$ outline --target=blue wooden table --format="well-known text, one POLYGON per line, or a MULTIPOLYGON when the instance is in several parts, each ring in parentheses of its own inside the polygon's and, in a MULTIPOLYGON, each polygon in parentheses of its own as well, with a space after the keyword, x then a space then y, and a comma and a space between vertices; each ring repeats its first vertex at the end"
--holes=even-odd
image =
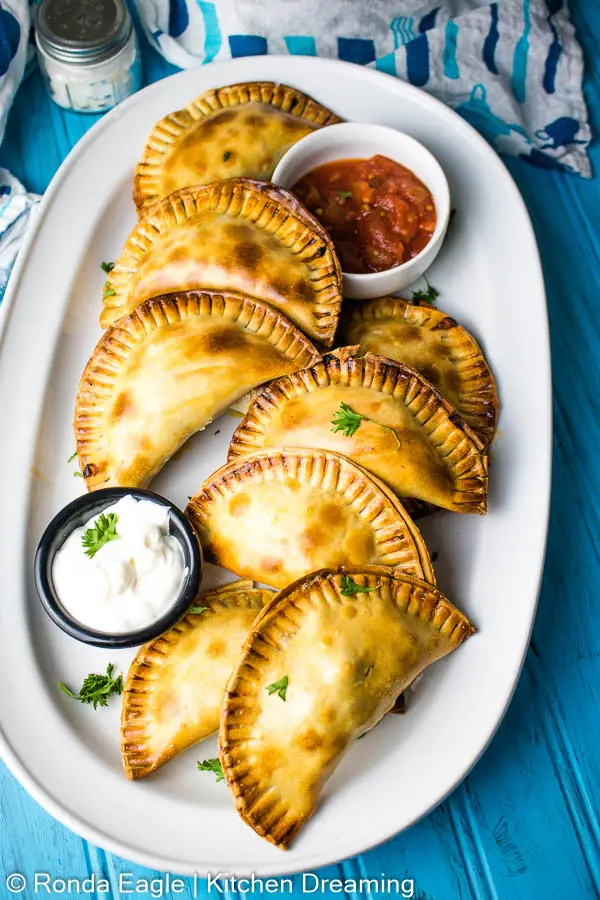
MULTIPOLYGON (((409 831, 370 852, 319 873, 328 878, 389 877, 414 878, 414 897, 420 900, 496 900, 581 900, 600 896, 600 416, 600 176, 588 182, 574 176, 534 168, 513 159, 508 164, 528 206, 540 245, 547 286, 551 327, 554 382, 554 482, 548 552, 538 615, 523 674, 504 722, 482 760, 451 798, 409 831)), ((52 819, 21 788, 7 771, 0 768, 0 897, 11 896, 4 882, 9 873, 22 872, 31 884, 21 896, 35 897, 31 885, 34 872, 47 872, 54 878, 85 877, 93 872, 111 883, 114 898, 130 896, 131 880, 119 886, 120 873, 130 873, 136 879, 161 877, 88 844, 52 819)), ((43 192, 61 161, 96 118, 65 113, 51 103, 36 71, 20 89, 0 152, 0 164, 9 167, 32 191, 43 192)), ((600 4, 595 0, 571 0, 571 9, 587 59, 586 91, 595 130, 600 129, 600 4)), ((145 47, 147 80, 156 80, 175 70, 145 47)), ((207 896, 207 884, 186 879, 183 897, 207 896)), ((140 881, 135 896, 158 896, 159 884, 145 891, 140 881)), ((591 152, 596 172, 600 172, 600 150, 591 152)), ((313 896, 341 896, 326 890, 313 896)), ((296 878, 295 893, 301 895, 301 882, 296 878)))

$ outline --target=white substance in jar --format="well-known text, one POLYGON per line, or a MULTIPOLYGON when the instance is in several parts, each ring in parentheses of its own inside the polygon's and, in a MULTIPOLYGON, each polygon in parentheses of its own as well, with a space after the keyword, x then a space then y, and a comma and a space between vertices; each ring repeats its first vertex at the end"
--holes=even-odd
POLYGON ((80 112, 98 113, 110 109, 141 87, 141 60, 137 40, 127 8, 123 0, 71 0, 66 4, 60 0, 42 0, 36 11, 36 43, 40 65, 50 96, 60 106, 80 112))
POLYGON ((98 515, 73 531, 55 556, 52 571, 52 578, 60 603, 71 616, 84 626, 106 633, 121 634, 141 629, 153 623, 169 610, 179 595, 187 570, 184 565, 183 552, 178 540, 169 534, 169 509, 150 500, 138 500, 128 495, 103 511, 104 516, 113 513, 117 516, 116 527, 117 537, 101 546, 91 558, 86 554, 82 539, 88 528, 94 528, 98 515))
POLYGON ((60 61, 52 58, 38 46, 38 50, 41 66, 50 95, 58 105, 74 111, 96 113, 110 109, 139 89, 141 85, 141 65, 135 32, 132 31, 129 42, 116 56, 97 64, 85 66, 60 61))

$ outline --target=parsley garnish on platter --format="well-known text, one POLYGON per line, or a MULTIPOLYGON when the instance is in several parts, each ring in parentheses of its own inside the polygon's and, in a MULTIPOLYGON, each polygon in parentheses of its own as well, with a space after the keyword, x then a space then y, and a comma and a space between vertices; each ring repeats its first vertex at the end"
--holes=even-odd
POLYGON ((119 537, 116 528, 118 517, 116 513, 101 513, 92 527, 87 529, 83 535, 82 540, 82 544, 86 554, 91 559, 107 543, 119 537))
POLYGON ((83 474, 79 471, 77 470, 73 472, 73 476, 83 478, 83 474))
POLYGON ((425 302, 431 304, 435 303, 435 301, 441 292, 430 284, 426 276, 423 276, 427 286, 427 289, 421 289, 412 292, 412 299, 415 300, 425 302))
POLYGON ((188 613, 198 614, 202 614, 204 612, 209 610, 209 607, 203 606, 192 606, 188 609, 188 613))
POLYGON ((396 441, 399 449, 401 445, 399 438, 392 428, 376 421, 355 411, 347 404, 342 402, 339 409, 335 412, 331 421, 333 433, 341 432, 347 437, 353 436, 363 420, 369 421, 391 433, 396 441))
POLYGON ((107 262, 103 261, 100 265, 101 265, 101 269, 106 273, 108 274, 113 270, 115 266, 115 262, 107 262))
POLYGON ((217 758, 213 758, 202 761, 203 762, 197 761, 197 767, 199 771, 209 771, 214 773, 216 777, 216 782, 222 781, 225 777, 220 760, 217 758))
POLYGON ((231 158, 232 154, 232 152, 230 151, 225 151, 223 154, 223 161, 226 162, 231 158))
POLYGON ((110 282, 106 281, 103 288, 103 298, 107 298, 109 297, 116 296, 116 292, 109 283, 110 282))
POLYGON ((78 694, 74 694, 64 683, 60 682, 58 684, 59 689, 73 699, 85 703, 92 703, 95 710, 98 706, 105 707, 108 705, 108 698, 114 693, 121 696, 123 688, 122 676, 120 673, 115 680, 111 677, 115 666, 110 662, 107 667, 106 674, 90 674, 86 677, 78 694))
POLYGON ((372 587, 362 586, 358 584, 348 575, 343 575, 341 582, 341 594, 344 596, 352 596, 359 593, 365 593, 377 590, 377 586, 372 587))
POLYGON ((340 198, 344 199, 348 199, 352 197, 352 191, 338 191, 340 198))
POLYGON ((68 458, 67 462, 69 463, 73 461, 77 456, 77 450, 75 450, 72 455, 68 458))
POLYGON ((280 698, 284 701, 286 700, 286 695, 289 679, 287 675, 278 681, 273 683, 265 688, 269 695, 271 695, 276 692, 280 698))

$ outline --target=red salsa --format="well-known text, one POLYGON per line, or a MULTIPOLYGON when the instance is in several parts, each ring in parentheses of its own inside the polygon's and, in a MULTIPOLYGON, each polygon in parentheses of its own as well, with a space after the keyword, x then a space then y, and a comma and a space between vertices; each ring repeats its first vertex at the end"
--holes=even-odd
POLYGON ((367 273, 385 270, 401 264, 417 255, 429 242, 436 226, 435 204, 431 193, 412 171, 384 156, 377 155, 367 159, 347 159, 334 161, 315 168, 296 183, 292 190, 310 211, 325 227, 332 237, 343 270, 352 273, 367 273))

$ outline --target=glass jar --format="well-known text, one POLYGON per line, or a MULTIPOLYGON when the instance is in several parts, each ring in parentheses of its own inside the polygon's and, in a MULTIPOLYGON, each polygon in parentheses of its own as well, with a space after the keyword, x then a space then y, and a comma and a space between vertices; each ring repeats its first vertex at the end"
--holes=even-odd
POLYGON ((35 22, 36 44, 40 66, 51 98, 62 107, 80 112, 99 113, 112 108, 141 87, 141 59, 133 23, 123 0, 42 0, 36 11, 35 22))

